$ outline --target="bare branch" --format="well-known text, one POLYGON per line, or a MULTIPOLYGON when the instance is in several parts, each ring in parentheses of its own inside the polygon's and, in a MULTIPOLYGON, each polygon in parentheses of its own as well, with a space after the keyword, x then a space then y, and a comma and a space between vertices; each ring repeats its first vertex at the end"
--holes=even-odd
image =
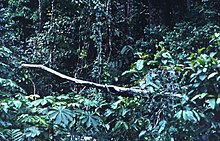
POLYGON ((64 79, 74 82, 76 84, 84 85, 87 86, 94 87, 105 90, 111 93, 124 96, 128 96, 129 97, 134 95, 135 94, 148 94, 150 93, 146 90, 137 89, 133 88, 127 88, 111 85, 105 85, 88 81, 77 79, 63 74, 59 72, 45 66, 38 64, 22 64, 21 67, 30 68, 39 68, 46 71, 51 73, 64 79))

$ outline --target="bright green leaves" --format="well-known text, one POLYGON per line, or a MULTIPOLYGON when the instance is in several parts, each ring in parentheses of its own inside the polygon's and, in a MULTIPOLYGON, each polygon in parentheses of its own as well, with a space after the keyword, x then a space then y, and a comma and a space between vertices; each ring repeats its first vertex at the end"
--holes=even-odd
POLYGON ((213 109, 215 109, 216 102, 215 98, 210 98, 212 99, 208 99, 209 106, 213 109))
POLYGON ((161 82, 153 80, 154 77, 156 77, 156 74, 152 74, 154 73, 150 74, 151 73, 148 74, 143 78, 145 79, 142 79, 139 83, 139 84, 142 89, 146 89, 150 91, 149 92, 153 93, 154 91, 159 89, 160 88, 159 83, 161 82))
MULTIPOLYGON (((205 25, 201 19, 198 23, 190 23, 198 19, 187 20, 187 22, 176 23, 174 27, 169 29, 163 26, 156 26, 141 18, 143 14, 148 16, 150 10, 154 16, 156 11, 151 9, 146 1, 127 1, 127 5, 123 1, 77 0, 66 1, 68 0, 50 1, 10 0, 8 8, 3 11, 7 24, 7 32, 3 32, 2 44, 6 44, 0 47, 0 85, 1 89, 0 110, 2 114, 0 122, 0 139, 6 134, 5 140, 73 140, 78 134, 81 138, 88 135, 93 137, 97 140, 167 140, 171 141, 178 140, 196 140, 201 139, 200 134, 205 135, 217 133, 214 128, 213 116, 220 102, 219 93, 219 57, 220 33, 213 33, 219 30, 219 26, 212 24, 205 25), (99 81, 104 84, 110 84, 148 90, 150 95, 136 95, 132 98, 120 97, 107 92, 77 85, 67 83, 57 78, 37 70, 29 70, 19 77, 13 77, 24 71, 13 64, 13 60, 17 62, 39 62, 50 66, 55 69, 60 70, 65 74, 90 81, 99 81), (19 86, 25 87, 28 93, 23 96, 19 86), (202 112, 206 113, 207 118, 203 119, 202 112), (25 20, 11 20, 20 17, 25 20), (204 131, 197 134, 202 126, 204 131), (34 22, 27 25, 25 21, 34 22), (127 70, 120 76, 123 70, 127 70), (72 91, 71 95, 66 91, 72 91), (14 84, 15 80, 20 82, 14 84)), ((194 15, 198 10, 203 9, 200 13, 208 8, 198 4, 191 8, 194 15)), ((157 5, 162 6, 167 6, 166 2, 157 5)), ((177 13, 175 21, 179 19, 177 13)), ((207 6, 213 3, 207 2, 207 6)), ((200 18, 205 16, 195 16, 200 18)))
POLYGON ((72 111, 68 109, 64 106, 59 106, 61 107, 55 107, 49 110, 48 114, 50 118, 50 119, 54 120, 54 124, 61 124, 61 123, 65 125, 66 125, 73 120, 74 115, 75 116, 72 111))
MULTIPOLYGON (((150 75, 149 73, 146 77, 146 80, 147 88, 150 92, 154 92, 154 90, 156 90, 160 88, 156 83, 155 85, 155 82, 153 80, 154 74, 150 75)), ((157 82, 157 81, 156 80, 156 82, 157 82)))
POLYGON ((216 101, 216 104, 220 104, 220 94, 218 94, 218 97, 216 101))
POLYGON ((40 133, 40 132, 38 128, 34 126, 32 127, 26 128, 24 134, 26 137, 32 137, 33 138, 41 134, 40 133))
POLYGON ((17 90, 21 93, 23 93, 24 95, 25 91, 18 85, 16 85, 18 84, 10 79, 6 79, 0 78, 0 85, 4 87, 6 89, 10 88, 11 89, 16 91, 17 90))
POLYGON ((158 125, 158 132, 161 133, 166 127, 167 121, 163 120, 161 120, 158 125))
POLYGON ((198 49, 198 54, 201 54, 203 50, 205 50, 204 46, 203 48, 198 49))
POLYGON ((134 69, 130 69, 132 70, 124 71, 122 74, 122 76, 126 75, 130 75, 129 76, 133 74, 138 72, 138 71, 134 69))
MULTIPOLYGON (((159 72, 153 72, 155 71, 149 68, 151 67, 149 67, 151 64, 145 60, 141 59, 139 59, 133 64, 131 69, 122 73, 123 76, 131 76, 131 81, 135 83, 136 84, 138 84, 141 89, 146 89, 150 92, 152 93, 159 89, 161 86, 161 81, 158 79, 157 79, 159 76, 159 72)), ((141 55, 138 56, 141 57, 141 55)))
POLYGON ((37 115, 31 115, 27 114, 23 114, 18 117, 18 121, 22 121, 20 122, 25 123, 27 124, 30 123, 39 124, 44 126, 48 126, 48 124, 47 119, 45 115, 39 115, 41 114, 37 115))
POLYGON ((127 123, 123 121, 117 121, 117 122, 114 127, 113 130, 114 131, 118 131, 116 130, 121 129, 128 130, 129 128, 129 127, 127 123))
POLYGON ((13 98, 2 98, 0 102, 0 108, 1 106, 0 110, 3 110, 4 112, 9 114, 11 110, 12 109, 16 111, 18 110, 18 111, 22 108, 24 107, 22 106, 25 106, 22 102, 21 100, 13 98))
POLYGON ((138 60, 136 63, 136 69, 140 71, 141 70, 144 68, 144 64, 145 60, 138 60))
POLYGON ((205 102, 203 103, 204 105, 208 103, 208 104, 211 109, 215 109, 215 106, 220 103, 218 103, 218 98, 216 98, 212 95, 210 95, 207 93, 201 93, 203 94, 198 94, 194 96, 191 100, 191 101, 195 102, 199 100, 203 100, 205 102))
POLYGON ((162 64, 165 65, 170 65, 167 63, 173 63, 172 57, 170 53, 168 52, 164 52, 160 55, 164 58, 161 59, 162 64))
POLYGON ((17 109, 21 108, 22 104, 22 102, 18 100, 14 100, 13 103, 16 109, 17 109))
POLYGON ((179 120, 182 116, 183 111, 181 110, 177 112, 174 117, 178 118, 179 120))
POLYGON ((1 109, 6 113, 8 113, 8 109, 10 108, 9 104, 5 102, 2 102, 1 105, 1 109))
POLYGON ((97 126, 102 124, 99 124, 103 121, 102 120, 99 116, 95 115, 96 114, 92 112, 82 111, 81 110, 80 115, 79 119, 80 119, 82 124, 85 124, 87 128, 93 127, 94 128, 97 130, 98 130, 97 126))
POLYGON ((193 101, 199 98, 200 99, 202 99, 209 94, 205 93, 201 93, 203 94, 198 94, 194 96, 191 100, 193 101))
POLYGON ((140 132, 139 137, 139 138, 145 135, 147 132, 148 131, 144 130, 140 132))
MULTIPOLYGON (((190 74, 189 79, 190 84, 189 85, 191 90, 189 94, 194 96, 191 99, 192 102, 197 104, 200 101, 204 101, 200 104, 203 105, 206 110, 211 109, 215 109, 217 104, 217 100, 219 83, 219 79, 220 75, 218 70, 216 68, 219 64, 219 57, 218 59, 219 53, 217 52, 209 52, 207 48, 200 48, 202 49, 198 49, 198 54, 197 54, 192 53, 189 59, 191 61, 186 62, 190 71, 192 71, 188 74, 190 74), (196 93, 200 92, 199 93, 201 94, 194 94, 196 93), (207 105, 209 106, 204 106, 207 105)), ((185 114, 183 114, 184 119, 189 119, 189 112, 185 112, 185 114)))
POLYGON ((181 110, 179 111, 173 116, 180 120, 183 119, 185 121, 199 122, 201 118, 202 115, 203 117, 203 114, 201 113, 196 112, 195 110, 181 110))
POLYGON ((10 56, 12 52, 12 51, 4 46, 0 46, 0 57, 10 57, 10 56))
POLYGON ((14 140, 19 141, 23 141, 23 134, 20 129, 13 129, 10 134, 11 139, 14 140))
POLYGON ((119 132, 124 133, 128 133, 130 129, 131 130, 134 130, 130 128, 132 127, 133 128, 138 128, 138 126, 135 122, 134 124, 134 120, 136 120, 136 122, 139 122, 138 118, 133 118, 137 115, 136 114, 134 111, 136 108, 140 106, 137 98, 131 99, 123 97, 118 97, 116 101, 110 105, 111 107, 106 109, 104 115, 104 116, 106 119, 111 121, 106 128, 114 133, 119 132), (107 128, 108 126, 112 128, 107 128))
POLYGON ((187 110, 183 110, 182 114, 183 120, 188 121, 186 120, 190 121, 194 121, 193 120, 197 121, 197 120, 194 116, 192 111, 187 110))
POLYGON ((160 47, 161 45, 161 50, 157 52, 154 56, 154 61, 156 61, 161 65, 165 66, 169 66, 173 64, 174 62, 173 58, 168 50, 165 50, 163 46, 161 44, 160 47))
POLYGON ((214 109, 215 107, 216 102, 214 102, 217 97, 218 93, 219 81, 220 75, 218 69, 215 67, 219 65, 219 57, 218 59, 219 53, 217 52, 209 51, 209 48, 200 48, 202 49, 198 49, 198 54, 196 53, 192 53, 188 59, 190 60, 184 63, 187 65, 183 71, 185 71, 186 77, 189 81, 188 87, 190 90, 189 94, 193 94, 193 98, 192 99, 193 101, 197 99, 197 98, 202 99, 205 97, 207 97, 203 99, 209 104, 209 108, 214 109), (198 92, 203 94, 195 94, 198 93, 198 92))
POLYGON ((32 102, 31 104, 36 107, 37 106, 41 105, 42 106, 43 106, 49 103, 50 104, 52 104, 54 101, 54 97, 50 96, 47 96, 42 99, 38 99, 32 102))
POLYGON ((220 33, 216 33, 210 37, 213 39, 209 42, 212 43, 213 42, 218 44, 219 47, 220 45, 220 33))
POLYGON ((202 82, 203 81, 207 78, 207 75, 200 75, 199 78, 202 82))
POLYGON ((169 128, 167 121, 162 119, 153 127, 152 126, 150 123, 150 121, 148 118, 147 123, 148 121, 148 126, 145 127, 145 130, 143 130, 138 134, 140 135, 138 135, 140 139, 143 139, 148 140, 150 136, 156 134, 154 133, 158 133, 157 139, 155 140, 160 140, 165 137, 163 137, 167 132, 167 131, 169 128))

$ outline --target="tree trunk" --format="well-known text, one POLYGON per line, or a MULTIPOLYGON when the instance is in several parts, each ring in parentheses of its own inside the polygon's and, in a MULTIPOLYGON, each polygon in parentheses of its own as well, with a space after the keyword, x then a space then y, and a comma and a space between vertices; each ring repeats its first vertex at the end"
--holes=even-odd
POLYGON ((111 6, 111 0, 107 0, 106 3, 106 8, 107 22, 107 46, 106 53, 108 53, 108 57, 107 62, 111 61, 110 60, 111 55, 112 51, 112 38, 111 23, 111 11, 110 13, 111 9, 110 10, 111 6))
POLYGON ((39 27, 38 31, 41 32, 42 28, 42 1, 40 0, 38 0, 38 6, 39 20, 39 27))

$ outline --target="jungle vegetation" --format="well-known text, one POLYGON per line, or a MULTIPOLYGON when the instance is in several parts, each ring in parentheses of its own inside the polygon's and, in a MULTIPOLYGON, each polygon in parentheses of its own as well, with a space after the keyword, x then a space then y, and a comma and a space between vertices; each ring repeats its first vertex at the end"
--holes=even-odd
POLYGON ((214 0, 0 0, 0 106, 0 141, 82 141, 86 140, 97 141, 206 141, 220 141, 220 0, 214 0), (57 71, 70 77, 101 85, 101 89, 95 85, 89 85, 68 80, 41 69, 24 67, 24 64, 37 64, 57 71), (145 93, 131 91, 116 91, 120 88, 140 90, 145 93))

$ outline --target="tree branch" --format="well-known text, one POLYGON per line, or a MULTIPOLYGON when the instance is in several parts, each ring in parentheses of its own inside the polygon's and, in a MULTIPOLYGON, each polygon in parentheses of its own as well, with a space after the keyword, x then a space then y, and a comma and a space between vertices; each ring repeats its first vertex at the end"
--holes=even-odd
POLYGON ((135 94, 148 94, 150 93, 146 90, 137 89, 133 88, 127 88, 111 85, 105 85, 88 81, 78 79, 74 78, 71 77, 63 74, 59 72, 45 66, 38 64, 22 64, 21 67, 30 68, 39 68, 46 71, 51 73, 64 79, 74 82, 76 84, 84 85, 87 86, 94 87, 105 90, 111 93, 123 96, 127 96, 129 97, 134 95, 135 94))

